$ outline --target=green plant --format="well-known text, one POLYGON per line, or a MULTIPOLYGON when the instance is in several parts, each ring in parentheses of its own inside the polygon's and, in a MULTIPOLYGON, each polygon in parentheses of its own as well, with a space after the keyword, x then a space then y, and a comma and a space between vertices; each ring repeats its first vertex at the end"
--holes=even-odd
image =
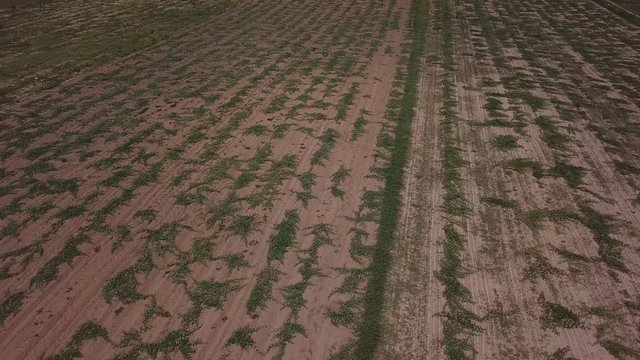
POLYGON ((543 133, 543 139, 551 148, 555 149, 562 150, 566 149, 566 145, 570 142, 571 138, 566 135, 560 133, 557 129, 554 122, 551 121, 548 117, 544 116, 538 116, 535 120, 536 124, 540 127, 543 133))
POLYGON ((249 263, 245 260, 243 256, 239 254, 228 254, 223 257, 223 259, 227 267, 230 271, 246 267, 250 266, 249 265, 249 263))
POLYGON ((411 123, 414 113, 414 107, 417 101, 417 91, 427 26, 427 3, 420 1, 412 1, 411 12, 413 19, 411 27, 411 48, 407 65, 407 75, 400 109, 395 128, 396 147, 392 150, 388 167, 385 173, 385 184, 382 196, 382 208, 375 247, 368 271, 370 276, 363 298, 363 311, 362 320, 357 329, 357 338, 353 354, 355 359, 372 359, 379 344, 382 328, 381 323, 387 274, 391 263, 391 252, 394 242, 394 236, 401 206, 400 193, 403 187, 403 175, 409 149, 409 144, 411 137, 411 123))
POLYGON ((281 274, 281 272, 274 268, 267 266, 258 274, 256 283, 249 295, 246 305, 247 311, 249 315, 255 314, 258 309, 262 309, 266 306, 266 302, 272 297, 272 287, 278 280, 281 274))
POLYGON ((507 150, 517 148, 519 147, 517 140, 518 139, 513 136, 507 135, 503 135, 495 137, 492 142, 494 146, 500 150, 507 150))
POLYGON ((335 173, 331 175, 330 179, 332 184, 330 190, 333 196, 337 197, 342 199, 344 195, 344 191, 339 187, 349 175, 349 171, 341 165, 339 169, 335 173))
POLYGON ((92 321, 87 321, 80 326, 76 331, 69 342, 67 344, 64 350, 57 354, 45 358, 45 360, 56 360, 69 359, 82 358, 83 356, 80 350, 84 341, 102 338, 108 341, 109 339, 107 330, 102 326, 92 321))
POLYGON ((114 298, 125 304, 129 304, 144 299, 146 296, 142 294, 138 291, 138 287, 140 284, 136 277, 138 270, 135 266, 133 266, 123 270, 118 273, 111 279, 107 283, 103 289, 103 296, 106 302, 110 305, 114 298))
POLYGON ((244 132, 245 135, 254 135, 258 136, 262 135, 266 132, 269 131, 267 127, 263 125, 259 124, 257 125, 253 125, 245 129, 244 132))
POLYGON ((545 100, 534 95, 527 91, 510 91, 506 93, 507 97, 516 99, 520 99, 527 103, 535 112, 545 106, 545 100))
POLYGON ((493 197, 485 197, 481 199, 483 200, 482 201, 488 204, 497 206, 510 209, 517 209, 519 204, 515 201, 501 198, 493 197))
POLYGON ((577 360, 576 358, 572 357, 566 357, 570 350, 569 347, 562 347, 564 348, 560 348, 553 353, 548 357, 547 356, 547 360, 577 360))
POLYGON ((330 319, 332 324, 337 327, 344 327, 351 328, 356 325, 356 321, 358 320, 357 307, 357 302, 353 299, 351 299, 340 303, 336 308, 332 308, 327 311, 327 315, 330 319))
POLYGON ((625 345, 615 340, 606 339, 604 340, 600 340, 600 345, 604 347, 611 355, 617 359, 637 358, 636 359, 640 358, 640 351, 636 350, 625 345))
POLYGON ((368 121, 364 118, 364 114, 360 113, 362 114, 354 121, 353 125, 353 129, 351 135, 350 141, 352 142, 356 140, 360 137, 365 133, 365 128, 368 123, 368 121))
POLYGON ((338 105, 336 117, 336 121, 341 121, 346 119, 347 114, 348 110, 353 103, 354 98, 358 90, 359 84, 354 82, 351 87, 347 93, 343 96, 338 105))
POLYGON ((521 252, 522 257, 528 262, 528 266, 525 270, 525 278, 533 282, 540 278, 547 280, 553 275, 560 275, 564 273, 561 270, 553 266, 549 261, 540 251, 535 248, 527 248, 521 252))
POLYGON ((300 219, 295 210, 286 210, 284 219, 276 227, 274 232, 269 239, 269 247, 267 257, 268 261, 276 260, 281 261, 283 260, 284 256, 288 249, 294 242, 300 219))
POLYGON ((554 329, 559 327, 562 328, 576 328, 580 326, 580 319, 576 314, 567 308, 559 304, 546 301, 543 295, 541 295, 539 301, 543 311, 542 319, 546 326, 548 326, 554 329))
POLYGON ((10 292, 5 295, 3 302, 0 305, 0 325, 4 325, 4 321, 10 316, 18 312, 22 305, 26 296, 25 292, 10 292))
POLYGON ((220 282, 209 280, 205 280, 203 281, 199 281, 189 292, 189 296, 194 305, 194 306, 207 308, 220 309, 227 298, 232 292, 237 290, 240 288, 232 282, 220 282))
POLYGON ((226 346, 233 345, 237 345, 244 349, 255 346, 255 341, 253 340, 252 335, 257 329, 246 326, 238 329, 234 331, 230 338, 226 341, 226 346))
POLYGON ((276 335, 277 340, 278 352, 274 357, 274 359, 282 359, 286 345, 290 343, 296 335, 301 335, 306 336, 306 332, 303 326, 297 323, 288 320, 280 329, 276 335))
POLYGON ((519 172, 523 172, 527 170, 531 171, 533 176, 537 178, 540 178, 544 176, 544 170, 542 166, 539 162, 534 161, 530 159, 517 158, 509 161, 505 163, 505 167, 513 170, 519 172))
POLYGON ((142 209, 138 211, 134 214, 134 218, 138 218, 149 223, 156 219, 157 214, 157 210, 150 208, 146 208, 148 209, 142 209))
POLYGON ((228 229, 233 233, 239 235, 245 240, 253 230, 255 217, 250 215, 248 216, 241 216, 237 217, 235 221, 228 229))
POLYGON ((171 317, 171 314, 163 308, 157 304, 155 297, 152 297, 151 301, 145 309, 143 316, 143 328, 148 328, 150 322, 154 317, 158 316, 166 318, 171 317))
POLYGON ((335 130, 330 128, 324 131, 320 137, 321 143, 320 147, 317 151, 312 154, 311 163, 313 165, 323 165, 323 160, 327 159, 336 142, 339 137, 339 133, 335 130))
POLYGON ((553 177, 558 178, 563 178, 570 187, 576 188, 583 183, 582 177, 583 178, 585 170, 580 167, 571 165, 567 163, 563 160, 558 160, 553 168, 548 169, 548 174, 553 177))
POLYGON ((265 113, 269 114, 274 113, 283 109, 287 102, 288 98, 285 94, 281 94, 272 100, 272 101, 265 110, 265 113))
POLYGON ((616 161, 615 164, 616 167, 619 172, 624 175, 636 175, 640 174, 640 168, 638 168, 626 162, 620 161, 616 161))
POLYGON ((63 248, 52 258, 31 278, 30 285, 33 287, 37 287, 41 288, 57 278, 59 271, 59 267, 63 264, 71 264, 71 263, 75 257, 82 255, 82 253, 78 250, 78 246, 89 241, 89 237, 85 234, 81 234, 71 238, 65 242, 63 248))

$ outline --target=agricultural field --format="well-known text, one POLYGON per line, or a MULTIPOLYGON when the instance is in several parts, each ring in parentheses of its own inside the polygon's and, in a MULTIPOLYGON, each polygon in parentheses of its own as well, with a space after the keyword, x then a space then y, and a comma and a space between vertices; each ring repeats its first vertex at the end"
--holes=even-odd
POLYGON ((192 0, 51 0, 18 7, 0 7, 0 353, 7 359, 640 359, 640 24, 638 7, 628 0, 535 0, 521 3, 504 0, 192 0))
POLYGON ((424 358, 473 359, 640 359, 640 56, 640 28, 590 1, 435 0, 429 2, 423 71, 420 82, 402 210, 388 286, 385 318, 390 330, 381 349, 383 359, 420 359, 424 358))

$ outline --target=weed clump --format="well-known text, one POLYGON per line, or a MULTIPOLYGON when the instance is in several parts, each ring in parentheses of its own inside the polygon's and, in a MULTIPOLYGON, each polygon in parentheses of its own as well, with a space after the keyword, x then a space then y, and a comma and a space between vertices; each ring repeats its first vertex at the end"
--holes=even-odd
POLYGON ((253 340, 252 335, 257 329, 246 326, 234 331, 230 338, 226 341, 226 346, 237 345, 244 349, 255 346, 255 341, 253 340))
POLYGON ((281 274, 281 272, 274 268, 268 266, 258 274, 256 283, 249 296, 246 306, 248 314, 252 315, 255 314, 257 310, 265 307, 267 302, 272 296, 272 288, 279 278, 281 274))
POLYGON ((277 225, 275 231, 269 239, 269 243, 270 243, 267 256, 268 261, 276 260, 281 261, 288 249, 294 242, 300 219, 295 210, 288 210, 285 214, 285 218, 281 223, 277 225))
POLYGON ((544 324, 552 329, 561 328, 576 328, 580 326, 580 320, 577 314, 562 305, 546 301, 543 294, 540 295, 539 302, 543 311, 542 319, 544 324))
POLYGON ((520 147, 519 146, 517 142, 517 138, 513 136, 507 135, 503 135, 495 138, 492 142, 495 147, 500 150, 508 150, 516 148, 520 147))
POLYGON ((485 197, 481 199, 483 200, 482 201, 488 204, 504 208, 511 209, 517 209, 519 204, 515 201, 501 198, 493 197, 485 197))

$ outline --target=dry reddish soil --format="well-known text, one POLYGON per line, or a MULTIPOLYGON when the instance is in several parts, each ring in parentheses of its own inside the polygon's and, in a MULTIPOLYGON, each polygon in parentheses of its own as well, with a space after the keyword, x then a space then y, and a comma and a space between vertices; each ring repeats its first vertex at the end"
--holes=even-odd
POLYGON ((390 279, 386 320, 390 327, 380 359, 627 359, 640 358, 640 126, 640 29, 589 1, 501 1, 445 0, 430 2, 429 26, 418 108, 413 125, 412 157, 408 167, 401 226, 393 256, 395 260, 390 279))
MULTIPOLYGON (((3 359, 357 359, 370 267, 381 217, 385 174, 398 146, 395 132, 412 79, 410 54, 417 41, 425 42, 400 212, 386 289, 382 337, 376 357, 384 359, 640 359, 640 29, 629 17, 593 1, 429 0, 426 37, 416 37, 415 0, 185 2, 152 0, 108 2, 74 0, 0 10, 0 349, 3 359)), ((633 14, 632 2, 614 0, 633 14)))
MULTIPOLYGON (((73 358, 104 359, 163 358, 224 359, 323 359, 348 355, 362 309, 361 298, 379 217, 380 170, 387 163, 388 142, 403 83, 404 60, 401 52, 409 26, 410 1, 288 1, 241 1, 169 40, 92 70, 83 70, 47 90, 11 80, 16 86, 1 111, 0 165, 0 351, 6 359, 73 358)), ((108 13, 89 8, 92 2, 72 1, 67 5, 97 22, 119 16, 118 10, 108 13)), ((51 22, 65 23, 70 14, 55 3, 33 13, 51 22)), ((28 29, 29 8, 20 14, 1 13, 17 29, 28 29)), ((47 49, 29 49, 22 53, 2 47, 18 60, 47 49)), ((71 42, 76 41, 72 33, 60 30, 71 42)))

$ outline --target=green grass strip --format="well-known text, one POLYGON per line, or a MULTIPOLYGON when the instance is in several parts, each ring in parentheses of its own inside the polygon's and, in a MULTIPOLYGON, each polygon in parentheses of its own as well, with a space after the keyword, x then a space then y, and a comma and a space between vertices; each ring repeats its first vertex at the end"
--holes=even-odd
POLYGON ((395 131, 396 145, 392 152, 389 164, 385 174, 385 187, 382 194, 382 206, 380 223, 372 261, 369 267, 370 276, 364 296, 364 310, 362 322, 359 327, 354 354, 354 359, 372 359, 380 342, 382 330, 381 318, 383 314, 385 290, 387 275, 391 265, 391 253, 394 243, 394 235, 397 225, 402 203, 401 198, 401 191, 403 187, 404 170, 409 152, 411 135, 411 123, 414 116, 414 108, 417 102, 418 83, 421 71, 421 61, 424 49, 427 24, 428 4, 426 0, 413 0, 411 7, 413 18, 411 32, 411 51, 408 62, 407 74, 401 106, 395 131))

